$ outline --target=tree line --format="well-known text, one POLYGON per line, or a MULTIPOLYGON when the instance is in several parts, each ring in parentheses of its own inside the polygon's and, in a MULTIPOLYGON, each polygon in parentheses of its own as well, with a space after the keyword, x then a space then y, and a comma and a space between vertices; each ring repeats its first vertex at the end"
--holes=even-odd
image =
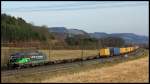
POLYGON ((97 46, 97 48, 112 47, 121 47, 125 46, 125 42, 122 38, 118 37, 108 36, 110 37, 101 38, 97 39, 97 38, 83 37, 75 36, 73 37, 68 37, 65 39, 68 45, 74 46, 78 46, 78 45, 82 46, 83 44, 83 47, 88 46, 92 46, 96 48, 97 46))
POLYGON ((1 42, 7 42, 22 41, 27 41, 31 40, 36 41, 34 40, 40 41, 44 41, 48 38, 55 38, 46 30, 48 29, 43 26, 39 27, 41 26, 34 26, 34 25, 30 23, 26 23, 26 21, 21 18, 16 18, 5 14, 1 14, 1 42))
MULTIPOLYGON (((19 43, 27 42, 31 41, 32 42, 46 42, 48 41, 50 43, 51 40, 57 40, 57 42, 61 44, 58 45, 63 47, 61 48, 66 48, 71 46, 75 46, 75 48, 91 48, 114 47, 120 47, 124 45, 125 43, 123 39, 118 37, 111 37, 96 39, 98 38, 92 38, 88 36, 76 35, 72 37, 67 36, 64 40, 64 41, 59 40, 61 39, 56 39, 54 34, 49 32, 48 29, 48 27, 44 26, 36 26, 30 23, 28 23, 24 20, 21 18, 15 18, 15 17, 4 14, 1 14, 1 43, 3 43, 7 42, 12 43, 19 42, 18 44, 19 46, 19 43)), ((43 46, 48 47, 49 44, 48 45, 44 44, 43 45, 43 46)), ((53 44, 58 44, 56 43, 55 43, 53 44)), ((22 45, 24 45, 23 43, 22 45)), ((36 45, 35 43, 34 45, 36 45)), ((37 45, 39 45, 38 43, 37 45)))

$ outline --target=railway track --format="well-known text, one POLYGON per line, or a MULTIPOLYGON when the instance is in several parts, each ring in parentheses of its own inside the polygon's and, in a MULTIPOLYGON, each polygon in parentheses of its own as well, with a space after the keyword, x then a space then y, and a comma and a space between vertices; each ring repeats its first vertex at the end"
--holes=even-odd
MULTIPOLYGON (((82 65, 95 64, 102 63, 107 61, 112 62, 115 60, 124 60, 128 59, 123 56, 113 56, 115 57, 103 58, 102 58, 90 60, 81 61, 68 63, 59 64, 49 65, 36 67, 28 68, 21 69, 9 70, 1 71, 1 75, 2 77, 6 77, 18 74, 27 73, 34 74, 48 72, 54 72, 62 70, 69 69, 77 67, 81 67, 82 65)), ((129 57, 137 56, 141 56, 143 53, 142 54, 143 50, 141 49, 139 49, 134 52, 129 53, 128 56, 129 57)))

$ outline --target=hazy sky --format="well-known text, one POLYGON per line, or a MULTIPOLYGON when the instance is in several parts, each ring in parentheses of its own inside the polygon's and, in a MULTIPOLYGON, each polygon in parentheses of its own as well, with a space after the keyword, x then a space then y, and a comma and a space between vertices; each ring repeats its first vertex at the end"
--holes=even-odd
POLYGON ((148 2, 144 1, 42 1, 20 1, 22 2, 14 1, 2 1, 1 5, 2 13, 5 13, 14 16, 18 17, 22 17, 24 19, 28 22, 31 22, 35 24, 33 25, 39 25, 39 26, 43 25, 47 25, 49 27, 66 27, 70 29, 70 28, 81 29, 85 31, 90 33, 92 32, 96 32, 117 33, 133 33, 141 35, 145 35, 148 36, 149 24, 149 7, 148 2))

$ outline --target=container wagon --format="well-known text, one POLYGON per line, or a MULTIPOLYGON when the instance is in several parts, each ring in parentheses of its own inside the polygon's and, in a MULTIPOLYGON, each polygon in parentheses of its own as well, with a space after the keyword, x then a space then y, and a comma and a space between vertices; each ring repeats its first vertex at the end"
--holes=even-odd
POLYGON ((133 47, 130 47, 130 51, 132 52, 133 51, 133 47))
POLYGON ((102 48, 104 49, 100 49, 100 54, 99 52, 100 57, 106 57, 110 56, 110 49, 108 48, 102 48))
POLYGON ((120 49, 115 47, 109 47, 110 55, 110 56, 119 55, 120 53, 120 49))
POLYGON ((120 54, 124 54, 127 53, 127 48, 120 48, 120 54))
POLYGON ((127 53, 131 52, 130 47, 127 47, 127 53))
POLYGON ((120 49, 118 48, 114 48, 114 54, 115 56, 120 55, 120 49))

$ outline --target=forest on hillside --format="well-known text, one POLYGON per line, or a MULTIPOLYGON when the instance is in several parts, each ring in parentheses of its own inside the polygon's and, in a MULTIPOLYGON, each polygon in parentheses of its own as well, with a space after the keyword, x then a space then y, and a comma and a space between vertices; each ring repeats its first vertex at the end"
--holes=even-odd
POLYGON ((48 29, 43 26, 42 27, 38 26, 35 26, 30 23, 28 23, 24 20, 21 18, 17 18, 10 16, 9 16, 5 14, 1 14, 1 41, 3 42, 7 42, 7 41, 11 42, 18 41, 28 41, 32 39, 32 40, 45 41, 48 37, 48 39, 52 39, 54 37, 46 30, 48 29))
MULTIPOLYGON (((5 14, 1 14, 1 44, 10 43, 16 43, 15 47, 18 46, 20 45, 18 44, 24 45, 26 41, 27 42, 33 43, 29 45, 32 46, 34 46, 34 44, 36 48, 39 45, 46 47, 48 47, 49 44, 47 45, 43 43, 49 43, 54 42, 53 45, 53 46, 58 45, 56 46, 61 46, 61 48, 64 48, 72 46, 80 48, 85 47, 89 48, 104 47, 114 47, 112 46, 120 47, 125 45, 125 43, 123 39, 116 37, 110 37, 98 39, 94 38, 87 37, 85 36, 77 35, 73 37, 68 37, 68 36, 64 39, 57 39, 55 34, 51 33, 48 31, 48 27, 44 26, 36 26, 30 23, 28 23, 24 20, 23 19, 18 17, 16 18, 12 16, 5 14), (41 44, 36 44, 36 42, 40 43, 41 44)), ((8 45, 2 45, 5 46, 10 46, 8 45)))

